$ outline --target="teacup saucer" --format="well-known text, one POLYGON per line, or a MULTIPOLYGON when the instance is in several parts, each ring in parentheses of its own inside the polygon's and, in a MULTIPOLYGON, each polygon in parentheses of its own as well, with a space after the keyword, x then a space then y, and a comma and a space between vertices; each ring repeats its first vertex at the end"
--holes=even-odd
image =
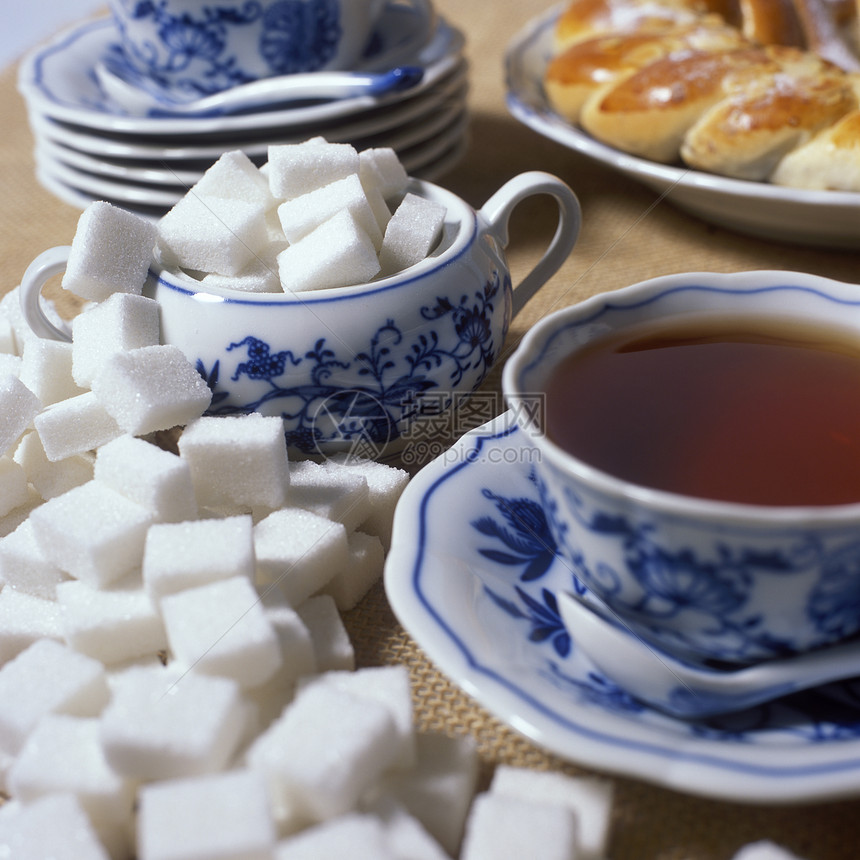
POLYGON ((518 732, 555 754, 589 768, 630 776, 687 793, 749 803, 794 802, 854 796, 860 789, 860 681, 841 682, 724 717, 699 722, 675 720, 641 704, 595 669, 563 627, 554 594, 571 587, 572 573, 547 546, 544 520, 530 473, 534 452, 507 414, 467 434, 413 478, 398 506, 385 575, 386 590, 396 616, 432 661, 471 696, 518 732))
POLYGON ((112 18, 99 18, 73 27, 31 52, 22 62, 19 70, 18 87, 31 109, 46 117, 81 127, 115 134, 150 135, 198 135, 266 129, 331 122, 378 107, 399 103, 417 96, 431 88, 462 60, 463 35, 440 18, 429 41, 417 50, 411 62, 426 69, 421 83, 403 93, 392 93, 379 97, 368 95, 300 107, 257 111, 235 115, 207 117, 129 117, 101 90, 95 66, 119 40, 112 18))

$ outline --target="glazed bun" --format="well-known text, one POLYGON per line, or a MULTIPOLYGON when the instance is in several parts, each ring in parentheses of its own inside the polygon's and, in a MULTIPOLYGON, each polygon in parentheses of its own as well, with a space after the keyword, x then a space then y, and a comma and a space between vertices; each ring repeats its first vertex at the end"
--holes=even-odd
POLYGON ((543 83, 547 97, 555 111, 602 142, 639 157, 667 164, 681 163, 696 169, 737 178, 840 190, 860 190, 860 61, 857 54, 859 0, 572 0, 558 19, 555 32, 555 52, 546 67, 543 83))
POLYGON ((857 101, 847 75, 816 55, 784 46, 772 46, 765 51, 774 62, 774 69, 763 70, 752 79, 732 80, 731 75, 723 86, 727 96, 706 111, 687 132, 680 153, 683 161, 691 167, 727 176, 751 180, 767 180, 784 156, 799 145, 805 143, 820 130, 828 127, 856 108, 857 101))
POLYGON ((647 30, 598 36, 571 45, 552 59, 547 67, 544 80, 545 91, 557 111, 572 123, 579 123, 582 108, 586 101, 599 90, 604 89, 649 64, 670 54, 691 50, 716 51, 742 47, 748 43, 738 30, 727 25, 718 16, 710 15, 692 23, 675 25, 663 30, 647 30))

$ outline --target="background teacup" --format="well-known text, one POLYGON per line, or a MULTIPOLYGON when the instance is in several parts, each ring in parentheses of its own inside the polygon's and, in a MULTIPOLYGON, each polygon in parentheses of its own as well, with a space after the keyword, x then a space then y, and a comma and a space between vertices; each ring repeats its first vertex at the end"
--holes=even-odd
MULTIPOLYGON (((658 278, 595 297, 546 317, 530 330, 504 368, 503 391, 518 424, 536 448, 535 477, 548 523, 571 572, 570 590, 584 588, 604 602, 615 615, 645 639, 692 658, 748 663, 825 646, 860 633, 860 503, 800 507, 741 504, 697 498, 633 484, 593 467, 546 438, 535 401, 561 360, 596 339, 650 321, 667 321, 699 314, 791 318, 796 322, 850 330, 860 347, 860 297, 857 286, 799 273, 762 271, 727 275, 696 273, 658 278)), ((582 411, 600 406, 598 402, 577 404, 582 411)))
MULTIPOLYGON (((425 181, 411 180, 409 191, 444 205, 447 212, 440 246, 425 260, 393 276, 362 285, 297 294, 245 293, 206 286, 184 273, 153 266, 143 292, 160 303, 162 341, 179 346, 213 389, 210 413, 226 415, 253 411, 283 417, 289 447, 309 454, 358 451, 370 457, 397 450, 409 441, 410 429, 428 415, 437 416, 479 386, 499 356, 512 318, 566 260, 577 241, 581 211, 576 197, 564 182, 543 172, 527 172, 508 181, 477 211, 451 192, 425 181), (549 195, 558 207, 559 223, 544 255, 514 289, 503 251, 509 240, 509 221, 514 207, 531 195, 549 195)), ((40 304, 41 286, 65 268, 68 247, 46 250, 28 268, 20 287, 24 315, 38 336, 69 339, 69 334, 48 321, 40 304)))
MULTIPOLYGON (((355 67, 371 44, 374 28, 384 8, 386 0, 215 0, 155 0, 145 3, 134 0, 109 0, 121 41, 122 55, 109 58, 114 68, 121 59, 129 65, 129 71, 145 77, 149 85, 160 87, 174 99, 197 97, 270 76, 327 70, 348 70, 355 67)), ((427 0, 407 0, 429 29, 432 9, 427 0)))

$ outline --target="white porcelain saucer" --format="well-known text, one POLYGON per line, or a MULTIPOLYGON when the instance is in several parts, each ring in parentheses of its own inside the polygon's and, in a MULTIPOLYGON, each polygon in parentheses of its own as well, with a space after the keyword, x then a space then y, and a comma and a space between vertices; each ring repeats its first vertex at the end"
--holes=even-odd
MULTIPOLYGON (((124 185, 118 182, 108 182, 64 167, 49 159, 39 159, 37 151, 36 178, 44 188, 69 205, 82 209, 96 201, 108 200, 129 210, 155 220, 161 217, 169 206, 178 199, 186 189, 179 189, 172 193, 158 187, 150 188, 137 184, 124 185)), ((469 141, 465 132, 466 119, 462 119, 456 130, 436 137, 400 153, 401 161, 412 176, 428 181, 434 182, 451 170, 464 156, 469 141)))
MULTIPOLYGON (((221 152, 213 152, 208 159, 201 159, 195 166, 181 160, 172 161, 167 159, 132 160, 110 157, 105 153, 98 155, 76 148, 73 142, 54 135, 41 137, 36 147, 36 161, 43 165, 57 165, 102 179, 157 187, 188 188, 200 179, 201 175, 221 152)), ((385 138, 385 144, 400 153, 418 145, 438 142, 439 138, 462 133, 467 114, 464 105, 454 101, 442 105, 430 115, 395 130, 385 138)), ((248 156, 262 164, 266 159, 268 144, 241 148, 248 156)), ((375 145, 373 141, 367 141, 354 141, 362 147, 375 145)))
MULTIPOLYGON (((110 170, 107 162, 74 154, 70 149, 40 143, 34 148, 38 177, 53 190, 59 185, 80 193, 83 200, 107 200, 124 207, 165 211, 177 203, 200 177, 203 171, 174 170, 169 167, 162 169, 142 169, 110 170)), ((452 150, 465 136, 469 118, 464 111, 457 111, 432 133, 424 133, 424 128, 391 142, 408 174, 421 179, 430 179, 429 172, 436 169, 436 163, 442 155, 452 150)))
POLYGON ((681 722, 653 711, 604 678, 584 656, 563 627, 553 594, 571 586, 571 572, 546 546, 552 545, 530 476, 534 454, 507 414, 468 434, 414 477, 397 506, 392 547, 386 562, 385 583, 389 601, 400 622, 432 661, 467 693, 518 732, 557 755, 590 768, 636 778, 687 793, 747 803, 791 803, 855 796, 860 792, 860 681, 842 682, 709 722, 681 722))
POLYGON ((648 161, 606 146, 572 125, 551 109, 543 89, 543 76, 552 53, 553 30, 561 7, 555 7, 535 19, 514 38, 507 52, 505 63, 508 108, 514 117, 540 134, 633 178, 665 197, 668 202, 705 220, 732 230, 760 237, 815 246, 860 250, 860 192, 816 191, 783 187, 767 183, 731 179, 684 168, 648 161))
POLYGON ((176 137, 200 136, 320 124, 342 119, 379 107, 394 105, 413 98, 431 89, 461 61, 464 36, 440 18, 430 42, 417 52, 413 64, 423 66, 426 71, 419 85, 401 93, 391 93, 378 97, 370 95, 280 110, 259 110, 241 114, 210 117, 133 117, 123 115, 122 109, 111 101, 100 88, 94 64, 119 40, 113 19, 108 17, 80 24, 60 34, 46 45, 38 48, 25 57, 19 69, 18 88, 32 110, 44 116, 84 128, 118 135, 176 137))
POLYGON ((342 122, 312 126, 291 126, 268 129, 259 134, 253 131, 231 135, 218 135, 214 140, 193 138, 141 139, 126 135, 116 136, 64 123, 30 110, 29 120, 37 140, 44 140, 100 158, 128 160, 135 163, 151 161, 150 165, 200 160, 206 167, 219 157, 226 147, 241 148, 250 158, 265 157, 269 144, 301 142, 317 134, 323 134, 331 142, 357 142, 367 145, 384 145, 405 128, 426 122, 432 123, 436 115, 453 104, 465 110, 468 87, 467 65, 462 60, 448 76, 441 79, 435 87, 418 97, 385 109, 364 112, 342 122))

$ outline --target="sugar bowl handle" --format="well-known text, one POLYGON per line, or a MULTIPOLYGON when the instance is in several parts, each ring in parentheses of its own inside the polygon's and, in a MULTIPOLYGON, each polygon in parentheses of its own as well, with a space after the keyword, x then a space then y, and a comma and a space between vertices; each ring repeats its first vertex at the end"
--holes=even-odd
POLYGON ((41 290, 50 279, 64 272, 68 261, 71 246, 57 246, 40 253, 30 264, 23 275, 19 290, 20 305, 25 320, 35 334, 41 338, 69 342, 73 340, 70 331, 59 328, 50 321, 42 306, 41 297, 41 290))
POLYGON ((556 273, 571 253, 577 241, 581 224, 581 208, 577 197, 567 184, 551 174, 540 171, 529 171, 512 178, 494 193, 480 210, 480 215, 489 222, 492 231, 504 249, 509 244, 509 221, 514 208, 527 197, 542 194, 552 196, 558 207, 558 223, 554 236, 540 260, 513 290, 512 313, 515 317, 537 291, 544 284, 556 273))

